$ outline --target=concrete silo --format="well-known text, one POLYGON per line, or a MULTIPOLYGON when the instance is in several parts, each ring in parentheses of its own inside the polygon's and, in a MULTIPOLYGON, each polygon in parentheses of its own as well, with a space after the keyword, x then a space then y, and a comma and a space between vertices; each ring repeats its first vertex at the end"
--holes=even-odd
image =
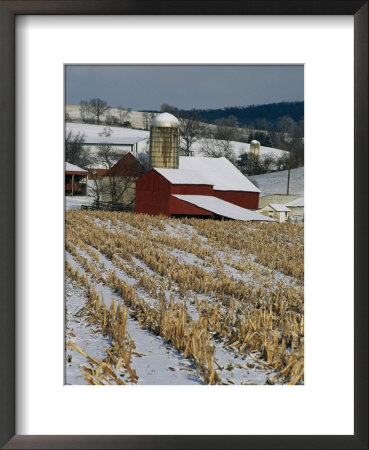
POLYGON ((256 156, 260 156, 260 142, 256 140, 252 140, 250 144, 250 153, 255 155, 256 156))
POLYGON ((179 122, 177 118, 171 114, 167 113, 162 113, 155 117, 152 122, 150 132, 150 167, 161 168, 178 169, 179 163, 179 122))

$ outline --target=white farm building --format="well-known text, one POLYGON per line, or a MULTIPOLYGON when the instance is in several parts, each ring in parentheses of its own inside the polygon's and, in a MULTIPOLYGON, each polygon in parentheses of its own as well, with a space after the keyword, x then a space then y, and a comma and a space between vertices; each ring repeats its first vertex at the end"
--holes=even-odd
POLYGON ((258 211, 259 213, 275 219, 279 222, 284 222, 288 221, 290 210, 287 206, 275 203, 270 203, 260 210, 258 211))
POLYGON ((149 132, 144 130, 140 130, 118 127, 109 127, 100 125, 73 123, 67 122, 66 125, 66 136, 71 132, 73 135, 82 134, 84 135, 84 145, 90 148, 91 153, 97 153, 99 145, 104 144, 111 145, 113 150, 120 152, 123 154, 130 152, 133 154, 142 153, 146 153, 149 147, 149 132))
POLYGON ((290 213, 291 219, 298 220, 303 220, 304 218, 304 197, 300 197, 296 199, 291 201, 290 201, 285 204, 285 206, 289 208, 291 212, 290 213))

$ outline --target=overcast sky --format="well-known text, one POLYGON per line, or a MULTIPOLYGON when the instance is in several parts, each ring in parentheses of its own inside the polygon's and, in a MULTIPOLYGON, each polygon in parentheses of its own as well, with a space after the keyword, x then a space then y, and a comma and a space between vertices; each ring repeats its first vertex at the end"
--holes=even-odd
POLYGON ((109 106, 116 107, 120 105, 135 110, 149 109, 158 110, 164 102, 182 109, 197 109, 218 108, 232 106, 244 106, 286 101, 300 101, 304 99, 304 84, 303 65, 278 65, 198 66, 181 65, 173 66, 158 65, 154 66, 120 65, 111 66, 103 65, 94 66, 68 65, 66 69, 66 103, 78 105, 83 100, 99 97, 108 102, 109 106))

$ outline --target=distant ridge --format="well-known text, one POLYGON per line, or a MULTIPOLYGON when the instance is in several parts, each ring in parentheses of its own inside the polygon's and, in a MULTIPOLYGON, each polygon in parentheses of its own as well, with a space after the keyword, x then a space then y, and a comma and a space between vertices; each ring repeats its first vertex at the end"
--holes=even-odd
POLYGON ((250 127, 257 120, 264 120, 268 122, 274 127, 277 123, 278 119, 283 116, 290 116, 296 123, 304 119, 304 101, 300 101, 296 102, 282 102, 258 105, 242 106, 236 106, 213 109, 198 109, 190 110, 178 109, 178 116, 185 116, 195 111, 203 122, 214 123, 217 119, 225 118, 232 115, 235 116, 238 122, 238 126, 243 127, 250 127))

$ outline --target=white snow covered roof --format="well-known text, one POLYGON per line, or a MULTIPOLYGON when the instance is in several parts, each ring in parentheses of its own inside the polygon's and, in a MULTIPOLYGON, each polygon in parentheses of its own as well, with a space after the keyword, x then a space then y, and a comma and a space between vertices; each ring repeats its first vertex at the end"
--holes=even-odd
POLYGON ((177 127, 179 126, 179 122, 177 118, 173 115, 169 113, 162 113, 158 115, 152 120, 151 127, 177 127))
POLYGON ((75 172, 79 172, 88 173, 88 171, 79 167, 68 162, 65 162, 65 171, 75 172))
POLYGON ((172 194, 174 197, 187 202, 223 217, 237 220, 248 221, 275 221, 275 220, 257 213, 225 201, 212 196, 200 195, 188 195, 172 194))
POLYGON ((200 173, 194 170, 172 169, 158 168, 154 168, 154 170, 161 174, 164 177, 172 184, 198 184, 213 185, 213 183, 200 173))
POLYGON ((260 190, 234 166, 229 160, 224 157, 218 158, 196 157, 191 157, 179 156, 179 170, 189 170, 197 172, 201 177, 205 177, 209 182, 205 184, 212 184, 215 190, 228 191, 260 192, 260 190))
POLYGON ((304 197, 300 197, 296 199, 285 204, 285 206, 290 207, 304 207, 304 197))
POLYGON ((270 203, 269 206, 273 208, 276 212, 290 212, 290 209, 285 206, 285 205, 273 203, 270 203))

